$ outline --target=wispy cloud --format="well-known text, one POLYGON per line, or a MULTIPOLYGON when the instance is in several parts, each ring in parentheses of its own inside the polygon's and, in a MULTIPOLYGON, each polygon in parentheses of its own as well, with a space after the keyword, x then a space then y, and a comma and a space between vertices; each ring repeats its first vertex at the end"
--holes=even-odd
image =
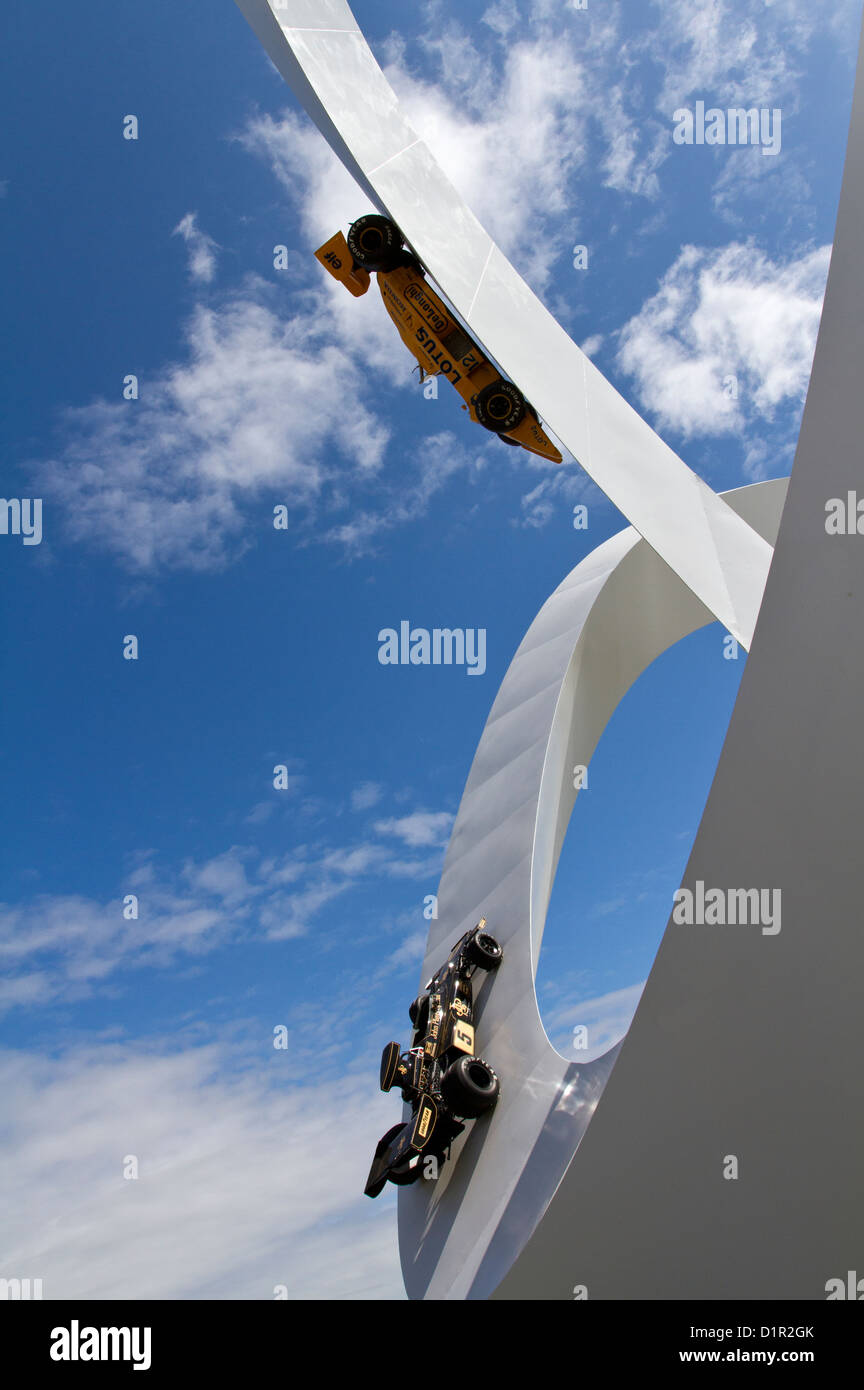
POLYGON ((602 1055, 625 1035, 629 1027, 646 982, 641 982, 595 997, 559 1003, 550 1010, 543 1010, 544 1025, 551 1040, 561 1054, 570 1060, 586 1062, 602 1055), (577 1028, 586 1030, 578 1035, 573 1032, 577 1028), (576 1047, 573 1040, 578 1037, 581 1046, 576 1047))
POLYGON ((57 999, 76 1001, 106 988, 116 989, 122 971, 166 968, 180 960, 197 960, 228 943, 246 939, 276 942, 303 936, 313 928, 326 906, 359 886, 384 879, 425 884, 440 866, 440 846, 452 817, 444 814, 409 817, 393 822, 387 835, 400 839, 405 850, 377 842, 360 842, 346 847, 300 846, 277 858, 263 858, 256 848, 235 846, 204 861, 187 860, 178 867, 160 868, 149 858, 130 871, 113 900, 99 901, 77 895, 42 895, 16 905, 0 904, 0 960, 6 977, 0 990, 0 1010, 45 1004, 57 999), (137 897, 137 907, 124 903, 129 894, 137 897))
POLYGON ((365 781, 352 791, 351 798, 352 810, 359 811, 370 809, 381 801, 383 794, 383 787, 378 783, 370 781, 365 781))
POLYGON ((860 18, 859 0, 842 0, 822 10, 807 0, 776 0, 768 6, 761 0, 713 0, 695 6, 691 0, 652 0, 652 9, 657 21, 635 46, 648 52, 664 74, 657 101, 657 108, 671 116, 673 109, 695 95, 705 94, 722 105, 778 105, 796 99, 808 49, 826 26, 837 35, 845 35, 860 18))
POLYGON ((361 1193, 374 1145, 393 1117, 386 1098, 346 1080, 332 1082, 324 1105, 319 1085, 291 1085, 278 1065, 288 1054, 274 1051, 269 1065, 251 1068, 228 1048, 103 1043, 99 1047, 75 1048, 51 1057, 24 1052, 0 1052, 0 1085, 5 1103, 0 1149, 4 1240, 0 1277, 41 1278, 47 1299, 273 1299, 276 1286, 284 1286, 290 1299, 391 1299, 404 1297, 398 1264, 393 1197, 384 1195, 374 1206, 361 1193), (138 1179, 123 1178, 130 1156, 138 1161, 138 1179), (339 1114, 340 1143, 332 1144, 332 1114, 339 1114))
POLYGON ((190 211, 174 229, 172 234, 181 236, 185 243, 188 251, 190 277, 193 281, 208 284, 213 280, 215 274, 218 248, 217 243, 199 227, 196 213, 190 211))
POLYGON ((247 509, 257 502, 257 528, 273 527, 273 505, 285 504, 301 524, 314 511, 328 482, 366 476, 379 468, 389 434, 368 408, 361 369, 342 348, 334 344, 314 314, 282 319, 268 306, 266 290, 255 299, 233 299, 219 309, 198 306, 188 326, 188 356, 145 384, 139 402, 100 402, 68 412, 65 422, 68 437, 62 453, 38 469, 45 494, 64 509, 73 538, 94 540, 135 573, 182 567, 204 570, 223 565, 254 542, 247 509))
POLYGON ((375 829, 378 834, 398 838, 411 848, 418 848, 442 845, 446 840, 454 819, 452 814, 445 812, 421 812, 417 811, 407 816, 380 820, 375 823, 375 829))
POLYGON ((809 249, 790 259, 774 261, 753 245, 736 243, 718 250, 685 246, 662 280, 658 291, 621 330, 617 364, 635 381, 640 403, 655 416, 661 429, 673 429, 686 436, 727 434, 751 435, 755 426, 772 420, 780 407, 801 408, 814 352, 831 248, 809 249))

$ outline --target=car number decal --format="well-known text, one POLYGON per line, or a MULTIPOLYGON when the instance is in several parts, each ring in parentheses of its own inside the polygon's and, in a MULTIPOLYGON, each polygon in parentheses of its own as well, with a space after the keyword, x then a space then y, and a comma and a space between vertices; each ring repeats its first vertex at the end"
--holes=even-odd
POLYGON ((452 1038, 453 1045, 463 1051, 470 1054, 474 1052, 474 1029, 472 1025, 462 1022, 456 1022, 453 1027, 452 1038))

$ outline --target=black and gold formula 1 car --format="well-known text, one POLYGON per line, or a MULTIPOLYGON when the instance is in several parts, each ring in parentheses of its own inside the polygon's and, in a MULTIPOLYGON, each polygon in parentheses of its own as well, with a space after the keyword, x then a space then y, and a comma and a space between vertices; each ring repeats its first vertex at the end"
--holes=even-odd
POLYGON ((408 1011, 414 1029, 411 1047, 403 1053, 396 1042, 387 1043, 381 1059, 380 1086, 385 1093, 399 1086, 403 1100, 411 1104, 412 1117, 389 1130, 378 1143, 365 1188, 366 1195, 377 1198, 388 1180, 397 1185, 409 1185, 423 1176, 425 1159, 430 1155, 442 1164, 454 1139, 465 1129, 463 1121, 479 1117, 496 1105, 500 1089, 498 1077, 486 1061, 475 1055, 473 977, 477 968, 490 971, 498 967, 503 954, 500 944, 485 930, 486 922, 483 918, 452 949, 446 961, 408 1011))
POLYGON ((514 383, 504 378, 476 344, 430 285, 416 256, 405 247, 401 232, 389 218, 370 213, 353 222, 346 237, 339 231, 314 253, 319 262, 357 298, 367 292, 371 273, 376 273, 383 301, 403 340, 419 364, 421 376, 445 376, 462 397, 471 419, 499 436, 505 443, 516 445, 558 464, 563 458, 541 426, 536 412, 514 383))

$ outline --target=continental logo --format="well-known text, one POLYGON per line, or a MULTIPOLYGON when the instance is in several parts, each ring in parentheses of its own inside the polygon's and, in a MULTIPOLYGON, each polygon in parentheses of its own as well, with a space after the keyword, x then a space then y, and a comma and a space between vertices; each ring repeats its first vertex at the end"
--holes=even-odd
POLYGON ((449 327, 449 320, 443 316, 434 304, 424 292, 421 286, 413 281, 405 290, 405 297, 413 303, 433 329, 440 335, 449 327))

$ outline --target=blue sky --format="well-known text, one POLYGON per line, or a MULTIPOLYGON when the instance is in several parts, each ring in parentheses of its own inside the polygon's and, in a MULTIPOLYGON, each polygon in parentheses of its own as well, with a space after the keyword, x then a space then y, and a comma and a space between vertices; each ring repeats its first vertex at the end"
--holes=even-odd
MULTIPOLYGON (((3 798, 0 1019, 6 1218, 0 1277, 43 1277, 45 1296, 210 1297, 401 1297, 392 1193, 371 1204, 361 1194, 373 1144, 396 1111, 376 1090, 377 1056, 388 1037, 403 1038, 425 938, 423 896, 435 890, 452 819, 497 685, 538 607, 569 570, 625 522, 571 461, 558 470, 471 427, 448 388, 426 401, 377 295, 356 302, 323 274, 311 251, 368 207, 275 73, 231 0, 126 7, 95 0, 85 9, 16 10, 0 65, 5 137, 0 174, 5 278, 3 496, 43 498, 42 544, 0 534, 3 798), (381 667, 376 634, 406 618, 418 626, 485 627, 488 669, 381 667), (139 140, 122 139, 123 116, 139 116, 139 140), (122 660, 124 635, 139 637, 139 660, 122 660), (139 895, 138 921, 121 916, 126 893, 139 895), (139 376, 139 400, 121 398, 126 374, 139 376), (572 510, 587 503, 589 529, 573 530, 572 510), (139 1181, 122 1179, 128 1154, 139 1157, 139 1181), (289 529, 273 530, 275 505, 288 506, 289 529), (274 270, 274 246, 289 247, 288 269, 274 270), (275 765, 288 767, 288 787, 273 790, 275 765), (288 1050, 272 1047, 277 1026, 288 1028, 288 1050)), ((585 12, 559 0, 395 6, 388 0, 356 0, 355 13, 414 124, 503 249, 572 335, 690 465, 718 490, 789 472, 818 322, 845 148, 860 4, 783 0, 591 0, 585 12), (782 109, 782 151, 674 146, 671 113, 697 102, 782 109), (588 247, 588 269, 573 269, 573 246, 588 247)), ((537 981, 547 1028, 562 1048, 577 1018, 611 1041, 625 1027, 656 950, 710 784, 745 658, 726 662, 716 624, 660 660, 625 699, 599 747, 561 859, 537 981)))

